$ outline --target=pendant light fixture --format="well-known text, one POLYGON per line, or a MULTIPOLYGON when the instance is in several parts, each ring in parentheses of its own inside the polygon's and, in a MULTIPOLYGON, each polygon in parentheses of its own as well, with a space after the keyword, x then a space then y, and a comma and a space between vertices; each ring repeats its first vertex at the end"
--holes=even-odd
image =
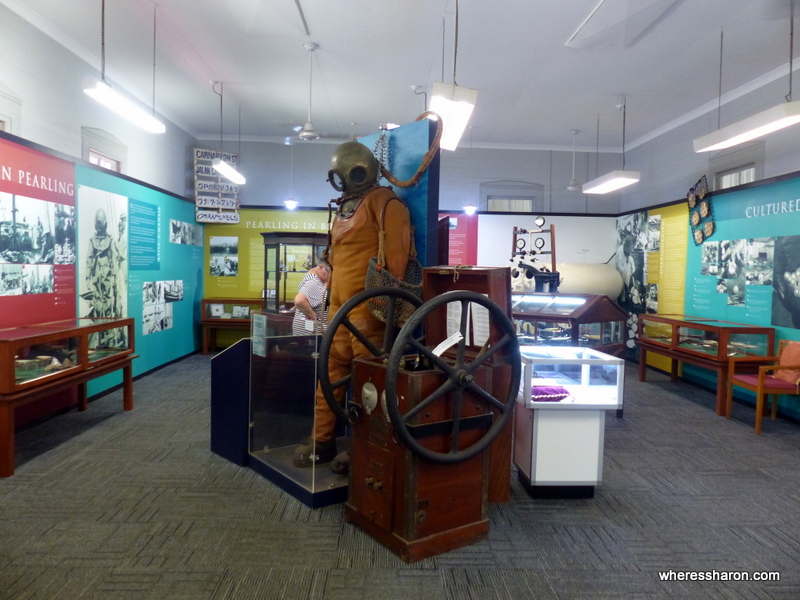
POLYGON ((579 132, 580 131, 574 128, 571 132, 573 138, 572 161, 572 177, 566 189, 572 192, 579 192, 583 189, 576 179, 576 137, 579 132))
POLYGON ((215 157, 212 161, 212 168, 219 173, 219 175, 238 185, 244 185, 247 179, 240 173, 229 163, 223 160, 223 104, 224 84, 221 82, 212 82, 212 90, 220 97, 220 140, 219 157, 215 157), (217 92, 216 86, 218 84, 221 91, 217 92))
POLYGON ((455 0, 455 7, 453 81, 452 85, 440 82, 434 82, 429 110, 439 116, 443 123, 443 130, 440 143, 440 148, 455 151, 469 121, 477 99, 478 90, 457 86, 456 75, 458 44, 458 22, 459 18, 458 5, 458 0, 455 0))
MULTIPOLYGON (((113 89, 106 81, 105 76, 105 0, 101 1, 101 79, 92 86, 84 89, 85 93, 111 110, 141 128, 151 133, 164 133, 166 129, 165 125, 154 117, 155 91, 153 91, 153 114, 150 114, 139 106, 126 98, 113 89)), ((153 90, 155 90, 155 12, 154 15, 154 64, 153 69, 154 79, 153 90)))
MULTIPOLYGON (((800 101, 791 101, 792 89, 794 17, 794 0, 790 1, 790 43, 789 72, 789 91, 785 98, 785 102, 720 129, 718 116, 718 130, 692 140, 695 153, 714 151, 732 147, 790 126, 800 122, 800 101)), ((721 33, 720 56, 720 82, 722 70, 722 35, 721 33)))
POLYGON ((583 193, 588 194, 604 194, 621 189, 639 181, 640 177, 640 172, 636 171, 629 171, 625 170, 625 148, 626 126, 626 110, 627 106, 626 97, 623 94, 619 107, 623 114, 622 141, 622 170, 614 170, 587 183, 582 186, 583 193))

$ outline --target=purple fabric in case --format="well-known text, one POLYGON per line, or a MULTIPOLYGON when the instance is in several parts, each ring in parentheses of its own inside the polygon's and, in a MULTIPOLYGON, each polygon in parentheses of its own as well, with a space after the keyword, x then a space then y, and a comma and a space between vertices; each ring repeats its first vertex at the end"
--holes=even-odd
POLYGON ((534 385, 532 389, 532 395, 531 400, 539 402, 548 401, 559 401, 570 396, 569 391, 560 386, 536 386, 534 385))

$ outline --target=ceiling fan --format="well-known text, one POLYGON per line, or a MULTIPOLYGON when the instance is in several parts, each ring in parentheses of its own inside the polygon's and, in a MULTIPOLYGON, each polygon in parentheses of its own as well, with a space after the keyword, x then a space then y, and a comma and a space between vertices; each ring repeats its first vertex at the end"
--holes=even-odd
POLYGON ((318 44, 312 42, 308 42, 304 44, 304 46, 308 52, 309 58, 309 88, 308 107, 307 120, 297 136, 304 141, 310 141, 318 139, 320 136, 316 131, 313 124, 311 116, 312 96, 312 85, 313 63, 313 52, 319 47, 318 44))
POLYGON ((580 130, 573 129, 571 131, 573 138, 572 163, 572 177, 566 189, 569 191, 574 192, 582 191, 582 186, 576 179, 575 171, 575 167, 576 137, 580 130))

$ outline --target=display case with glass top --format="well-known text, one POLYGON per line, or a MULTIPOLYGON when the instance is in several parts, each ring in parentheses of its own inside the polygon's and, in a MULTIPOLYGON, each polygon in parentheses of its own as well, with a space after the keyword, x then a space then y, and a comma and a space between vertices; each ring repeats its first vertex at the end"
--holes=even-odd
POLYGON ((692 355, 718 361, 727 361, 728 357, 760 356, 771 355, 774 347, 774 328, 681 315, 642 314, 639 318, 639 341, 692 355))
POLYGON ((622 410, 624 386, 624 360, 589 348, 529 345, 520 347, 523 374, 515 408, 513 459, 524 487, 535 497, 592 497, 595 488, 602 480, 605 418, 607 410, 622 410))
POLYGON ((265 250, 264 310, 274 313, 291 313, 294 307, 293 301, 301 281, 306 272, 316 265, 327 245, 327 233, 299 232, 295 233, 279 232, 262 233, 265 250))
MULTIPOLYGON (((639 318, 638 328, 639 366, 639 381, 646 381, 646 369, 648 365, 648 354, 655 353, 669 358, 671 381, 678 380, 680 363, 686 363, 713 371, 716 375, 716 411, 718 415, 725 415, 726 393, 729 369, 729 359, 735 357, 742 359, 752 356, 756 364, 760 357, 773 355, 775 331, 772 327, 751 325, 677 314, 641 314, 639 318)), ((745 359, 741 366, 752 366, 745 359)))
POLYGON ((512 312, 521 344, 556 346, 567 346, 592 348, 608 354, 621 355, 625 347, 625 321, 627 317, 625 311, 605 295, 524 293, 520 294, 514 293, 512 297, 512 312))
POLYGON ((103 365, 133 352, 133 319, 77 318, 47 323, 36 324, 4 329, 0 329, 0 394, 11 394, 35 387, 47 382, 103 365))
POLYGON ((518 401, 528 408, 540 407, 573 409, 587 407, 602 409, 619 409, 623 405, 624 360, 589 348, 534 346, 520 346, 523 368, 523 373, 518 401))

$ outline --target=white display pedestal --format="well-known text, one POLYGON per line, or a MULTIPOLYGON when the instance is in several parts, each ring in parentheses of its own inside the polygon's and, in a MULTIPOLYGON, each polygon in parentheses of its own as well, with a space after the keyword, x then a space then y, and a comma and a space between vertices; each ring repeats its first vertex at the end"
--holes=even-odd
POLYGON ((605 415, 607 410, 618 410, 622 408, 624 361, 590 349, 525 346, 521 349, 523 364, 522 384, 515 408, 513 460, 518 469, 519 478, 533 497, 593 497, 595 488, 602 482, 605 415), (567 396, 557 401, 536 401, 536 393, 544 388, 551 397, 556 392, 567 396))

